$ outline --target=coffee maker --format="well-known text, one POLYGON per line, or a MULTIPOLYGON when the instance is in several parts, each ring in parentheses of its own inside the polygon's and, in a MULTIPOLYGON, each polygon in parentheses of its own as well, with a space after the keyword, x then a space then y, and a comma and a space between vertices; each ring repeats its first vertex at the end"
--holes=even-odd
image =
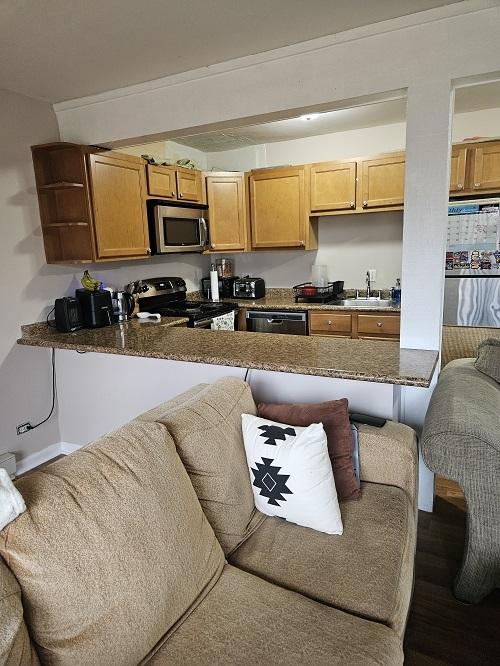
POLYGON ((94 328, 108 326, 113 323, 113 307, 111 293, 106 290, 101 290, 91 291, 84 289, 77 289, 75 295, 80 304, 81 308, 84 328, 94 328))

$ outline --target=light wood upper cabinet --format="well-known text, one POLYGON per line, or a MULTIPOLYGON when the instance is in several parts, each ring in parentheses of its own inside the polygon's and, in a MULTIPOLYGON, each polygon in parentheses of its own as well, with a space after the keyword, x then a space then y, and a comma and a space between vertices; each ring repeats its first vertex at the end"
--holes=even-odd
POLYGON ((177 198, 177 190, 176 169, 172 167, 148 164, 147 167, 148 191, 150 195, 164 198, 175 199, 177 198))
POLYGON ((209 209, 209 227, 210 247, 211 251, 243 251, 248 249, 247 214, 247 196, 244 173, 214 172, 206 174, 205 179, 208 205, 209 209))
POLYGON ((94 223, 98 259, 134 256, 146 256, 150 253, 145 202, 146 189, 144 165, 142 160, 137 161, 119 156, 89 154, 91 189, 94 213, 94 223))
POLYGON ((169 199, 189 202, 192 203, 202 203, 204 200, 202 175, 200 171, 181 167, 156 165, 147 164, 148 190, 149 195, 169 199))
POLYGON ((177 196, 179 200, 197 203, 201 203, 203 199, 202 186, 202 179, 201 172, 197 170, 177 167, 176 170, 177 196))
POLYGON ((404 201, 405 153, 395 153, 389 156, 361 161, 361 187, 362 209, 402 206, 404 201))
POLYGON ((301 247, 308 249, 316 246, 316 239, 313 228, 309 220, 309 190, 306 178, 306 169, 302 166, 260 170, 252 172, 250 179, 250 199, 252 243, 253 248, 301 247))
POLYGON ((356 209, 356 177, 357 165, 356 161, 338 161, 313 164, 310 165, 310 207, 311 213, 317 212, 356 209))
POLYGON ((452 148, 450 170, 450 192, 461 192, 465 189, 466 181, 467 147, 455 146, 452 148))
POLYGON ((473 151, 473 162, 471 190, 478 191, 491 190, 496 191, 500 191, 500 141, 475 144, 473 151))

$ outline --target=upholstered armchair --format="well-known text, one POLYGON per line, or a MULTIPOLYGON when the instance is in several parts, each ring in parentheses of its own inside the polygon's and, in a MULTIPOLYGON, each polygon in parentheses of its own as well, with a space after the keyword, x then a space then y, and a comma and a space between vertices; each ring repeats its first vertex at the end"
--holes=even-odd
POLYGON ((454 591, 458 599, 477 604, 500 583, 500 383, 475 368, 475 359, 459 359, 451 362, 443 369, 432 397, 427 414, 422 439, 422 453, 427 466, 436 473, 457 482, 463 490, 467 506, 467 532, 461 568, 455 580, 454 591))

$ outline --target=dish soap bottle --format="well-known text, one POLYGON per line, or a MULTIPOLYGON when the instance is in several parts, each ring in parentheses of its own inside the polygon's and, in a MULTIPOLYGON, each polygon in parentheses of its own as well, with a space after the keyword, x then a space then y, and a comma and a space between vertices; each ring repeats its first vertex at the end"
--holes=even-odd
POLYGON ((391 298, 395 305, 400 305, 401 301, 401 282, 399 278, 396 281, 396 286, 391 288, 391 298))

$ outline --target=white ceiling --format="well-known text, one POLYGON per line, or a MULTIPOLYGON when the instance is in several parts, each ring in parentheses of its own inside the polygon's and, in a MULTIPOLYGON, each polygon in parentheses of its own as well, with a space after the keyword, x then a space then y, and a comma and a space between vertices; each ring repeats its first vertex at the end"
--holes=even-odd
MULTIPOLYGON (((300 118, 292 118, 268 123, 225 130, 218 130, 197 135, 178 137, 173 139, 178 143, 198 149, 204 152, 218 152, 247 146, 345 131, 406 121, 406 99, 397 99, 353 108, 337 110, 321 114, 311 120, 306 121, 300 118)), ((455 113, 462 113, 490 108, 500 108, 500 82, 496 82, 460 88, 455 91, 455 113)))
POLYGON ((0 0, 0 87, 54 102, 85 96, 158 78, 374 23, 458 2, 447 0, 290 0, 0 0))

